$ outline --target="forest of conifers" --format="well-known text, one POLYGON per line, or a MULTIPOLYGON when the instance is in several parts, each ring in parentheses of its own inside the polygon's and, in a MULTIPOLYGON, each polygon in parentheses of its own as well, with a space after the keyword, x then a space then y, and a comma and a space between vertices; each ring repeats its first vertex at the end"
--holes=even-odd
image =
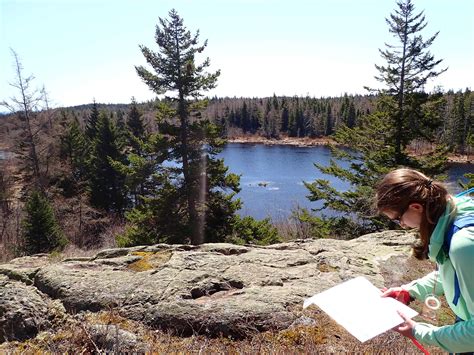
MULTIPOLYGON (((276 139, 286 136, 299 138, 304 137, 318 138, 331 136, 342 123, 350 127, 356 126, 360 116, 369 114, 375 110, 376 100, 375 95, 344 95, 340 97, 315 98, 311 97, 279 97, 275 95, 265 98, 209 98, 208 105, 202 115, 221 127, 223 137, 232 138, 250 134, 255 134, 263 137, 276 139)), ((430 94, 440 99, 441 103, 438 108, 439 119, 442 123, 432 143, 439 144, 447 144, 452 152, 464 154, 468 146, 468 135, 473 124, 474 94, 468 88, 462 91, 430 94)), ((128 104, 103 104, 97 103, 98 108, 107 111, 120 126, 127 119, 130 108, 128 104)), ((154 122, 157 102, 150 101, 138 105, 150 130, 156 129, 154 122)), ((76 116, 82 123, 86 122, 93 103, 62 109, 66 115, 76 116)))

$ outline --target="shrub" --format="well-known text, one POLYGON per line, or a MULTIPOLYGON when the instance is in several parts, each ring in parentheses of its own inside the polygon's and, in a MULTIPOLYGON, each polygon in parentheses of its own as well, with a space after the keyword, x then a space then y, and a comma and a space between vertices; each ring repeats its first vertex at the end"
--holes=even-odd
POLYGON ((277 229, 271 224, 269 218, 264 219, 259 221, 249 216, 244 217, 236 216, 233 235, 227 239, 227 241, 236 244, 248 244, 267 245, 281 242, 281 238, 278 233, 277 229))
POLYGON ((25 217, 22 222, 23 232, 23 250, 26 254, 47 253, 56 250, 60 250, 67 244, 67 240, 64 236, 57 222, 52 208, 47 198, 43 193, 35 190, 30 195, 26 203, 25 210, 25 217))

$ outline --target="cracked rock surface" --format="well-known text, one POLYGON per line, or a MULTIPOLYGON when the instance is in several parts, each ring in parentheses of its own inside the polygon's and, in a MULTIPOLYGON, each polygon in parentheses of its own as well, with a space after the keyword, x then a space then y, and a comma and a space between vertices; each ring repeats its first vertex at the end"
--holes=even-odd
POLYGON ((41 330, 49 327, 49 323, 47 318, 48 310, 48 302, 43 295, 34 288, 17 281, 11 280, 7 276, 0 275, 0 343, 9 340, 24 340, 34 336, 41 330))
POLYGON ((288 328, 297 318, 292 310, 300 309, 304 299, 346 280, 363 275, 379 288, 385 284, 380 268, 389 257, 408 257, 413 235, 391 231, 368 235, 349 241, 326 239, 297 241, 267 246, 242 246, 227 244, 206 244, 198 246, 161 244, 151 246, 104 250, 93 257, 53 261, 43 255, 16 259, 7 264, 0 265, 0 324, 2 331, 0 341, 25 339, 48 327, 50 309, 48 305, 52 300, 59 301, 68 313, 117 309, 121 316, 140 322, 149 327, 169 330, 181 335, 194 334, 242 336, 250 330, 260 331, 288 328))

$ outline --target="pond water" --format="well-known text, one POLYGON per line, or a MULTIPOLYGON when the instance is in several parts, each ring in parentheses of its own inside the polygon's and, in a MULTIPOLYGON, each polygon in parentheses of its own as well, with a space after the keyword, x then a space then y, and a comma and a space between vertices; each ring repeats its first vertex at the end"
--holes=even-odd
MULTIPOLYGON (((269 217, 275 220, 280 220, 288 218, 295 207, 299 206, 309 208, 316 208, 321 207, 322 203, 311 202, 307 199, 308 191, 302 181, 311 182, 318 178, 328 179, 333 187, 340 190, 345 190, 349 189, 349 184, 332 176, 323 174, 312 164, 317 163, 325 166, 329 164, 331 157, 330 149, 326 146, 300 147, 296 146, 228 143, 220 155, 231 172, 241 175, 241 191, 237 196, 244 202, 239 214, 252 216, 258 219, 269 217)), ((474 164, 452 164, 448 172, 448 187, 452 193, 459 192, 460 188, 456 182, 467 172, 474 172, 474 164)), ((338 161, 341 166, 347 167, 349 163, 338 161)))

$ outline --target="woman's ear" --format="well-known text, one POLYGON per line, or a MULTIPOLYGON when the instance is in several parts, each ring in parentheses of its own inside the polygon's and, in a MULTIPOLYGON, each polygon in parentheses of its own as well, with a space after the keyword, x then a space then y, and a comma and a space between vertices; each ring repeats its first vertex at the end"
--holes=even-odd
POLYGON ((409 205, 409 209, 413 209, 411 210, 421 213, 419 212, 423 212, 424 208, 422 204, 418 203, 414 202, 416 203, 412 203, 409 205))

